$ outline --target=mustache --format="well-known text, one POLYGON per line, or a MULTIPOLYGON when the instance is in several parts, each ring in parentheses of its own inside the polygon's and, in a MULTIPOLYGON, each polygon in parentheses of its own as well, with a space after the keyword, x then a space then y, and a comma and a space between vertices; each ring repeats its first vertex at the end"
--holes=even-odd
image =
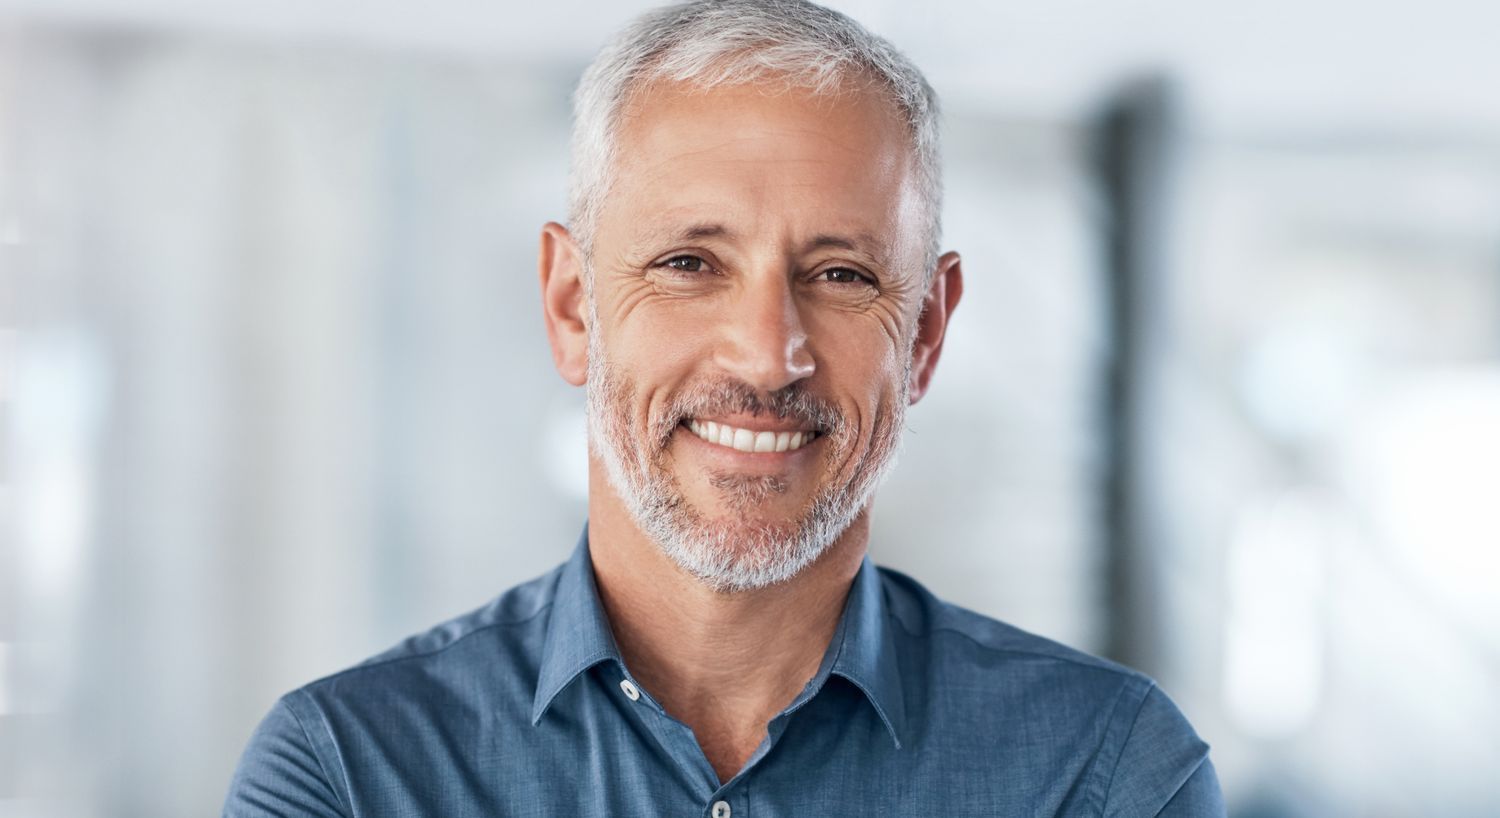
POLYGON ((800 381, 768 394, 733 378, 720 378, 692 385, 675 396, 659 421, 658 439, 664 444, 678 425, 688 418, 741 413, 795 420, 821 434, 836 435, 842 432, 847 424, 836 404, 819 397, 800 381))

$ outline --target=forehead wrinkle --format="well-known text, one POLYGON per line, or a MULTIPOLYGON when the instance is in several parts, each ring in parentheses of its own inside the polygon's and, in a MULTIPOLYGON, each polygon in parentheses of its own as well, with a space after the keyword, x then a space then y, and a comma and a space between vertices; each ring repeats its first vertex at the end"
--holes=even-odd
MULTIPOLYGON (((704 171, 702 165, 692 163, 704 161, 721 168, 732 168, 738 171, 747 171, 758 176, 762 184, 768 182, 781 171, 788 167, 818 167, 832 165, 839 160, 829 156, 809 155, 788 155, 785 151, 760 155, 746 155, 725 149, 724 145, 680 150, 670 155, 655 151, 649 159, 631 157, 630 161, 635 167, 623 166, 622 177, 635 184, 675 179, 698 174, 704 171), (636 175, 635 179, 629 178, 632 173, 636 175)), ((839 145, 839 150, 850 156, 868 159, 853 148, 839 145)), ((878 162, 861 161, 863 165, 875 165, 881 170, 887 170, 889 163, 883 160, 878 162)), ((782 184, 812 184, 798 180, 780 180, 782 184)))
MULTIPOLYGON (((756 87, 754 83, 702 88, 689 83, 666 82, 650 84, 633 92, 621 108, 618 121, 620 146, 633 139, 652 140, 658 136, 655 118, 647 111, 664 100, 671 106, 678 107, 724 93, 756 87)), ((723 149, 740 142, 753 141, 769 136, 781 141, 790 138, 810 138, 852 154, 862 154, 862 149, 820 127, 775 121, 761 112, 743 111, 730 129, 716 127, 708 131, 713 141, 698 148, 680 152, 684 157, 723 149)), ((839 117, 838 107, 845 104, 860 105, 862 93, 813 94, 809 101, 820 114, 830 119, 839 117)), ((761 93, 761 98, 799 97, 798 90, 805 92, 809 89, 785 89, 779 92, 761 93)), ((904 122, 897 111, 889 110, 880 123, 885 126, 901 126, 904 122)), ((885 107, 886 101, 877 95, 878 103, 885 107)))
POLYGON ((685 172, 681 164, 703 161, 736 167, 804 165, 827 165, 840 160, 815 153, 788 155, 789 146, 812 140, 834 151, 842 158, 855 158, 862 163, 879 165, 883 171, 892 171, 907 159, 904 155, 871 157, 863 148, 818 127, 779 123, 737 123, 733 131, 724 134, 721 130, 697 134, 702 138, 690 145, 675 144, 669 152, 656 143, 663 135, 652 118, 638 113, 621 131, 616 159, 618 172, 626 178, 633 173, 644 179, 670 178, 685 172), (740 150, 740 145, 751 145, 750 151, 740 150))

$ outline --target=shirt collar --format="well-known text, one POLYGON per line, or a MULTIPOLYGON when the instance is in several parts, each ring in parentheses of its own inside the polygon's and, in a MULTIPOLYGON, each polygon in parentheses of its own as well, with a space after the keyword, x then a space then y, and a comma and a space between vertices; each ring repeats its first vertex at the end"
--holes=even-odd
POLYGON ((830 672, 848 680, 863 693, 877 712, 898 750, 906 728, 906 708, 891 619, 886 609, 882 579, 874 563, 866 555, 852 585, 839 631, 830 650, 837 650, 830 672))
MULTIPOLYGON (((808 691, 816 693, 830 675, 837 675, 851 682, 870 701, 899 750, 906 727, 906 712, 892 625, 887 614, 881 576, 867 555, 853 581, 842 617, 819 672, 808 691)), ((582 672, 608 659, 624 666, 600 602, 589 552, 588 530, 586 525, 574 553, 559 573, 544 643, 532 713, 532 724, 538 724, 558 694, 582 672)), ((801 706, 800 700, 788 710, 801 706)))
POLYGON ((562 568, 555 589, 543 649, 532 713, 532 724, 538 724, 555 697, 582 672, 603 661, 612 660, 624 666, 599 599, 588 547, 588 529, 586 524, 572 557, 562 568))

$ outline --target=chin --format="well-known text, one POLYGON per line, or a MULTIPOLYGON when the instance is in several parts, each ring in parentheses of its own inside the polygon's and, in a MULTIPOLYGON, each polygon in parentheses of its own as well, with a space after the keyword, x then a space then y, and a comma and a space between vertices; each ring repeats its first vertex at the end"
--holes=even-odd
POLYGON ((727 516, 706 517, 685 502, 668 513, 644 521, 647 534, 660 546, 664 554, 686 572, 718 592, 753 591, 791 580, 817 561, 839 537, 857 515, 815 502, 798 514, 763 516, 732 513, 727 516))
POLYGON ((741 524, 756 527, 768 527, 796 529, 812 511, 813 500, 800 493, 791 491, 785 483, 774 477, 737 477, 730 481, 715 480, 708 496, 699 501, 694 498, 685 498, 686 504, 702 517, 718 526, 731 527, 741 524))

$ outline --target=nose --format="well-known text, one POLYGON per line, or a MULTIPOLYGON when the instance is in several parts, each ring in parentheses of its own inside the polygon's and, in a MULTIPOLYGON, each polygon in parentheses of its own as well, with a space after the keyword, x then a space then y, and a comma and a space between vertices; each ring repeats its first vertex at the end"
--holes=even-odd
POLYGON ((747 276, 728 304, 723 320, 722 340, 715 354, 716 363, 729 374, 764 392, 774 392, 813 374, 815 365, 790 278, 785 272, 768 272, 764 275, 747 276))

